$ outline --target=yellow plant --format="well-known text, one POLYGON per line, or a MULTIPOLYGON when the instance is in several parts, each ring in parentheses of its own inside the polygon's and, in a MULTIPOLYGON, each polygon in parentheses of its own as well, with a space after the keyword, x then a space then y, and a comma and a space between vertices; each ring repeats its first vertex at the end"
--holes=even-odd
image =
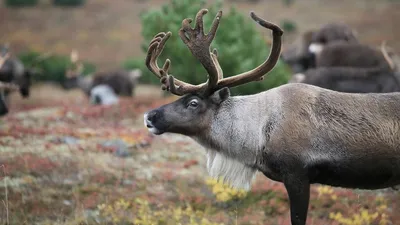
POLYGON ((328 186, 320 186, 317 188, 318 194, 318 196, 321 197, 323 195, 330 195, 331 199, 333 200, 337 200, 337 196, 338 195, 334 194, 334 189, 332 187, 328 186))
POLYGON ((222 180, 213 178, 207 178, 205 182, 210 188, 211 186, 212 191, 216 197, 217 201, 224 202, 229 201, 233 199, 239 199, 243 198, 247 195, 247 191, 240 189, 233 188, 228 184, 224 183, 222 180))
POLYGON ((204 211, 195 210, 189 205, 185 207, 169 207, 165 209, 153 209, 147 201, 141 199, 137 199, 132 203, 121 199, 109 205, 103 204, 98 206, 100 218, 111 220, 114 225, 119 223, 123 224, 127 223, 137 225, 159 225, 157 224, 174 225, 184 224, 189 225, 223 225, 211 222, 207 219, 204 211))
POLYGON ((376 200, 377 205, 376 207, 376 211, 377 212, 371 213, 366 209, 360 209, 356 214, 355 212, 352 216, 348 217, 343 216, 340 212, 335 213, 331 213, 329 214, 329 218, 338 222, 341 224, 346 225, 366 225, 375 224, 379 221, 379 225, 386 225, 390 222, 388 218, 388 215, 385 213, 387 209, 387 202, 384 198, 380 197, 377 197, 376 200))

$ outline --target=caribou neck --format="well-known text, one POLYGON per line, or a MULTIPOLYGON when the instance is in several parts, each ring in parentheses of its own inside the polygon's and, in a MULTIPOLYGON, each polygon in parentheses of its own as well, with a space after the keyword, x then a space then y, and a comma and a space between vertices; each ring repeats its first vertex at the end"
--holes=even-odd
POLYGON ((268 131, 268 125, 272 123, 275 119, 279 109, 279 103, 273 99, 274 89, 254 95, 231 97, 224 101, 215 115, 209 131, 204 134, 194 137, 195 140, 208 149, 219 152, 224 155, 231 158, 236 159, 249 166, 254 166, 256 162, 257 157, 265 146, 267 141, 268 131))

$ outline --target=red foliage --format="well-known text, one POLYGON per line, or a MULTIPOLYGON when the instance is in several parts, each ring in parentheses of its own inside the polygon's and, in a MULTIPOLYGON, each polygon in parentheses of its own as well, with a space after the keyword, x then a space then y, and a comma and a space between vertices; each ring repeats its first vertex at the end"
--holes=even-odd
POLYGON ((52 172, 53 170, 59 166, 59 165, 47 158, 43 158, 39 156, 35 155, 31 153, 25 153, 25 154, 18 156, 14 157, 12 160, 8 160, 1 162, 0 160, 0 165, 4 165, 6 175, 13 174, 18 172, 22 172, 30 174, 36 174, 41 175, 52 172))
POLYGON ((188 160, 190 161, 186 161, 183 166, 183 168, 187 168, 186 169, 191 167, 192 166, 199 164, 198 163, 198 161, 196 160, 188 160))
POLYGON ((100 201, 99 200, 99 194, 96 192, 94 192, 88 195, 83 198, 82 203, 83 207, 86 209, 90 208, 91 209, 96 208, 100 201))

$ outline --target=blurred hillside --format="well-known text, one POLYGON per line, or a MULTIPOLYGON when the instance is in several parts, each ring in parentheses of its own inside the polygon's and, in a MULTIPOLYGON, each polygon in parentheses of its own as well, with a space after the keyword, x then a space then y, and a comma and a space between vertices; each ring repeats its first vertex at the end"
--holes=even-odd
MULTIPOLYGON (((4 4, 0 6, 0 43, 9 42, 15 52, 19 52, 29 49, 41 52, 49 51, 60 54, 69 54, 72 48, 78 49, 82 59, 91 61, 100 69, 109 69, 117 67, 128 57, 143 56, 139 45, 142 41, 139 15, 143 11, 153 7, 157 7, 167 2, 159 0, 89 0, 83 7, 73 8, 54 7, 49 1, 41 0, 37 6, 29 8, 15 9, 6 8, 4 4)), ((303 0, 294 1, 289 7, 279 0, 247 1, 224 1, 225 10, 234 5, 245 14, 254 9, 260 16, 280 25, 285 18, 296 22, 297 32, 301 32, 307 29, 316 28, 327 22, 345 22, 355 29, 364 43, 378 45, 384 40, 388 41, 389 45, 400 51, 400 42, 396 41, 400 39, 400 30, 396 29, 394 21, 400 21, 400 1, 386 0, 303 0)), ((285 38, 286 44, 295 35, 285 32, 285 38)), ((177 30, 172 32, 177 34, 177 30)))

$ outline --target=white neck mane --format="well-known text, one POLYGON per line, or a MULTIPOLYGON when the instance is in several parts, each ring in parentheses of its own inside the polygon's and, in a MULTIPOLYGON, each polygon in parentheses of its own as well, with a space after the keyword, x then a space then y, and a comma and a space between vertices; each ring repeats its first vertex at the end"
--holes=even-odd
POLYGON ((210 132, 207 137, 193 138, 207 148, 207 169, 211 177, 221 178, 226 182, 237 188, 250 189, 253 178, 257 170, 254 167, 257 157, 261 153, 266 141, 264 129, 270 115, 275 108, 274 102, 268 100, 265 92, 257 95, 232 97, 224 102, 214 119, 210 132))

